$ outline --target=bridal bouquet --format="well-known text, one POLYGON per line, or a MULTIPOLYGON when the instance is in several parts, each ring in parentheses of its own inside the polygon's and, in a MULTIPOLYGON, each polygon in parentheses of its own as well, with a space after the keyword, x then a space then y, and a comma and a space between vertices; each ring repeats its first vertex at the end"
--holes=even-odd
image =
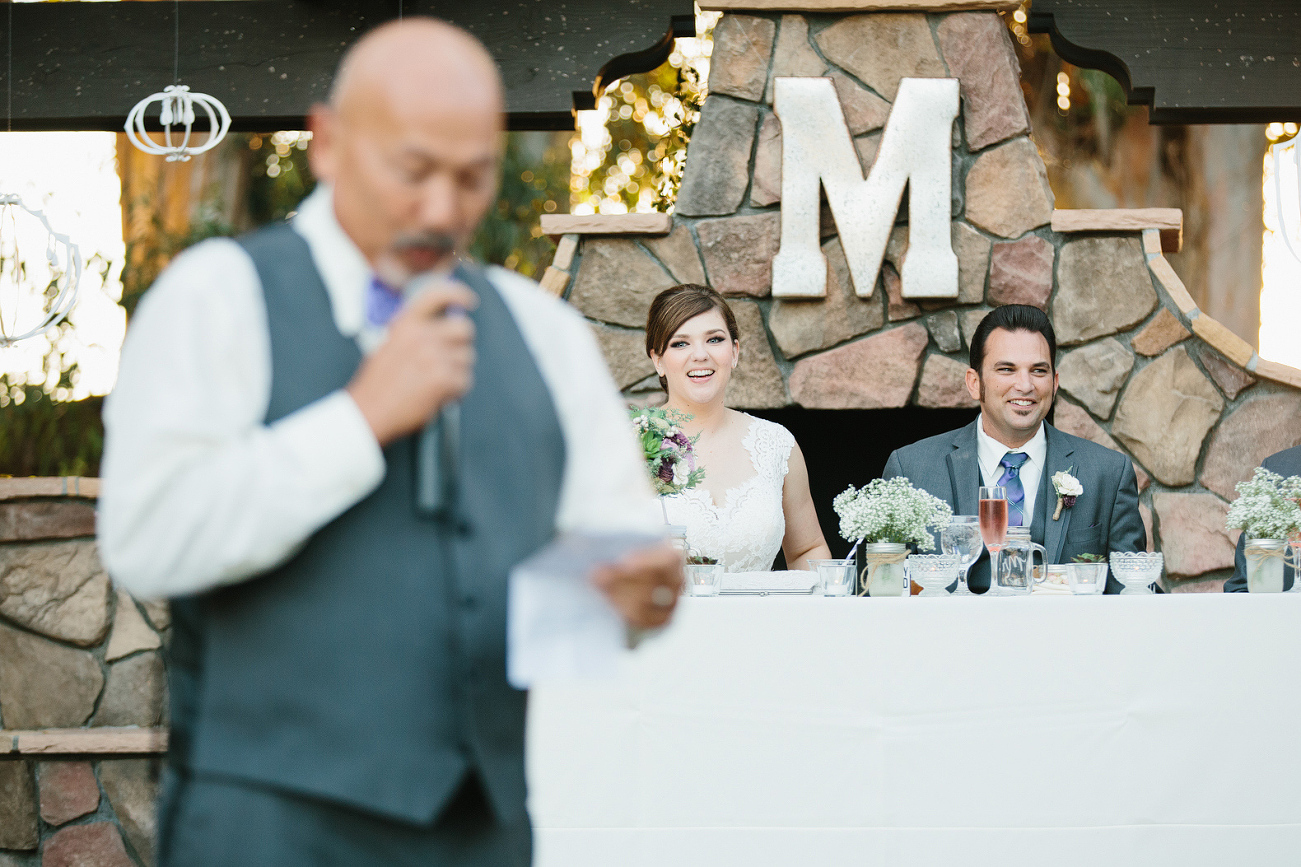
POLYGON ((695 466, 694 440, 688 437, 679 425, 686 419, 670 410, 650 407, 630 407, 630 415, 641 442, 648 472, 655 490, 662 495, 676 494, 694 487, 704 478, 705 470, 695 466))
POLYGON ((1226 529, 1242 529, 1249 539, 1269 539, 1285 541, 1301 531, 1301 476, 1284 477, 1258 466, 1250 480, 1238 483, 1236 487, 1239 497, 1230 505, 1226 519, 1226 529))
POLYGON ((833 500, 833 505, 841 520, 840 533, 848 541, 864 541, 868 543, 915 543, 920 551, 934 550, 933 537, 928 528, 940 529, 949 522, 953 512, 947 503, 914 486, 904 476, 890 479, 876 479, 857 491, 852 485, 833 500))

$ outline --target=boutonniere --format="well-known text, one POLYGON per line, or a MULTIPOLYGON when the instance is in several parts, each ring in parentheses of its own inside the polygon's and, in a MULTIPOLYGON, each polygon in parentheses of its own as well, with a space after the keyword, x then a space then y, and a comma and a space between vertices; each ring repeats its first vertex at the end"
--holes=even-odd
POLYGON ((1068 509, 1074 506, 1077 498, 1084 493, 1082 485, 1070 472, 1073 466, 1066 471, 1062 471, 1054 474, 1051 480, 1057 496, 1057 505, 1052 520, 1057 521, 1060 517, 1064 508, 1068 509))

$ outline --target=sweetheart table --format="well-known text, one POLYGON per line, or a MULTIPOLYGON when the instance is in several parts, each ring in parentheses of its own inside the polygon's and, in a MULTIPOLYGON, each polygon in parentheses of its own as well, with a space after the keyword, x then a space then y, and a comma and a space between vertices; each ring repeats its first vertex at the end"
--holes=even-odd
POLYGON ((1180 594, 1164 596, 855 599, 787 596, 683 598, 671 629, 622 660, 617 680, 538 686, 530 695, 528 757, 538 867, 841 865, 1090 865, 1297 865, 1301 855, 1301 595, 1180 594))

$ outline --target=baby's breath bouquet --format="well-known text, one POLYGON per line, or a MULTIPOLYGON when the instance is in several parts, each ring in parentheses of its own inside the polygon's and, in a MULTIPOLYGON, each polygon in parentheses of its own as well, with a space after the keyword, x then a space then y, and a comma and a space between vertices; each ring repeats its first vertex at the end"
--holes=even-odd
POLYGON ((648 472, 655 488, 660 495, 676 494, 697 486, 705 475, 704 469, 695 465, 694 440, 686 435, 681 426, 690 417, 662 408, 633 406, 628 409, 635 428, 640 438, 648 472))
POLYGON ((934 550, 933 536, 928 528, 942 529, 949 521, 953 512, 947 503, 914 486, 904 476, 889 479, 875 479, 859 490, 851 486, 833 500, 833 505, 841 520, 840 533, 848 541, 864 541, 870 544, 886 542, 906 544, 913 543, 922 551, 934 550))
POLYGON ((1285 541, 1301 531, 1301 476, 1284 477, 1258 466, 1250 480, 1239 483, 1235 486, 1239 496, 1230 506, 1226 519, 1226 529, 1242 529, 1249 539, 1269 539, 1285 541))

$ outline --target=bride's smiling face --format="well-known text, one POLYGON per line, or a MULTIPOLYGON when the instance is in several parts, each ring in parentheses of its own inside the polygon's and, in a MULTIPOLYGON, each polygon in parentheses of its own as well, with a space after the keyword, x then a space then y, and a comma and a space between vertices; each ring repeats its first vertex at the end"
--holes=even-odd
POLYGON ((719 310, 713 308, 686 321, 675 331, 662 355, 651 355, 658 373, 667 380, 669 396, 695 404, 706 404, 722 399, 731 373, 739 360, 739 344, 730 337, 725 319, 719 310))

